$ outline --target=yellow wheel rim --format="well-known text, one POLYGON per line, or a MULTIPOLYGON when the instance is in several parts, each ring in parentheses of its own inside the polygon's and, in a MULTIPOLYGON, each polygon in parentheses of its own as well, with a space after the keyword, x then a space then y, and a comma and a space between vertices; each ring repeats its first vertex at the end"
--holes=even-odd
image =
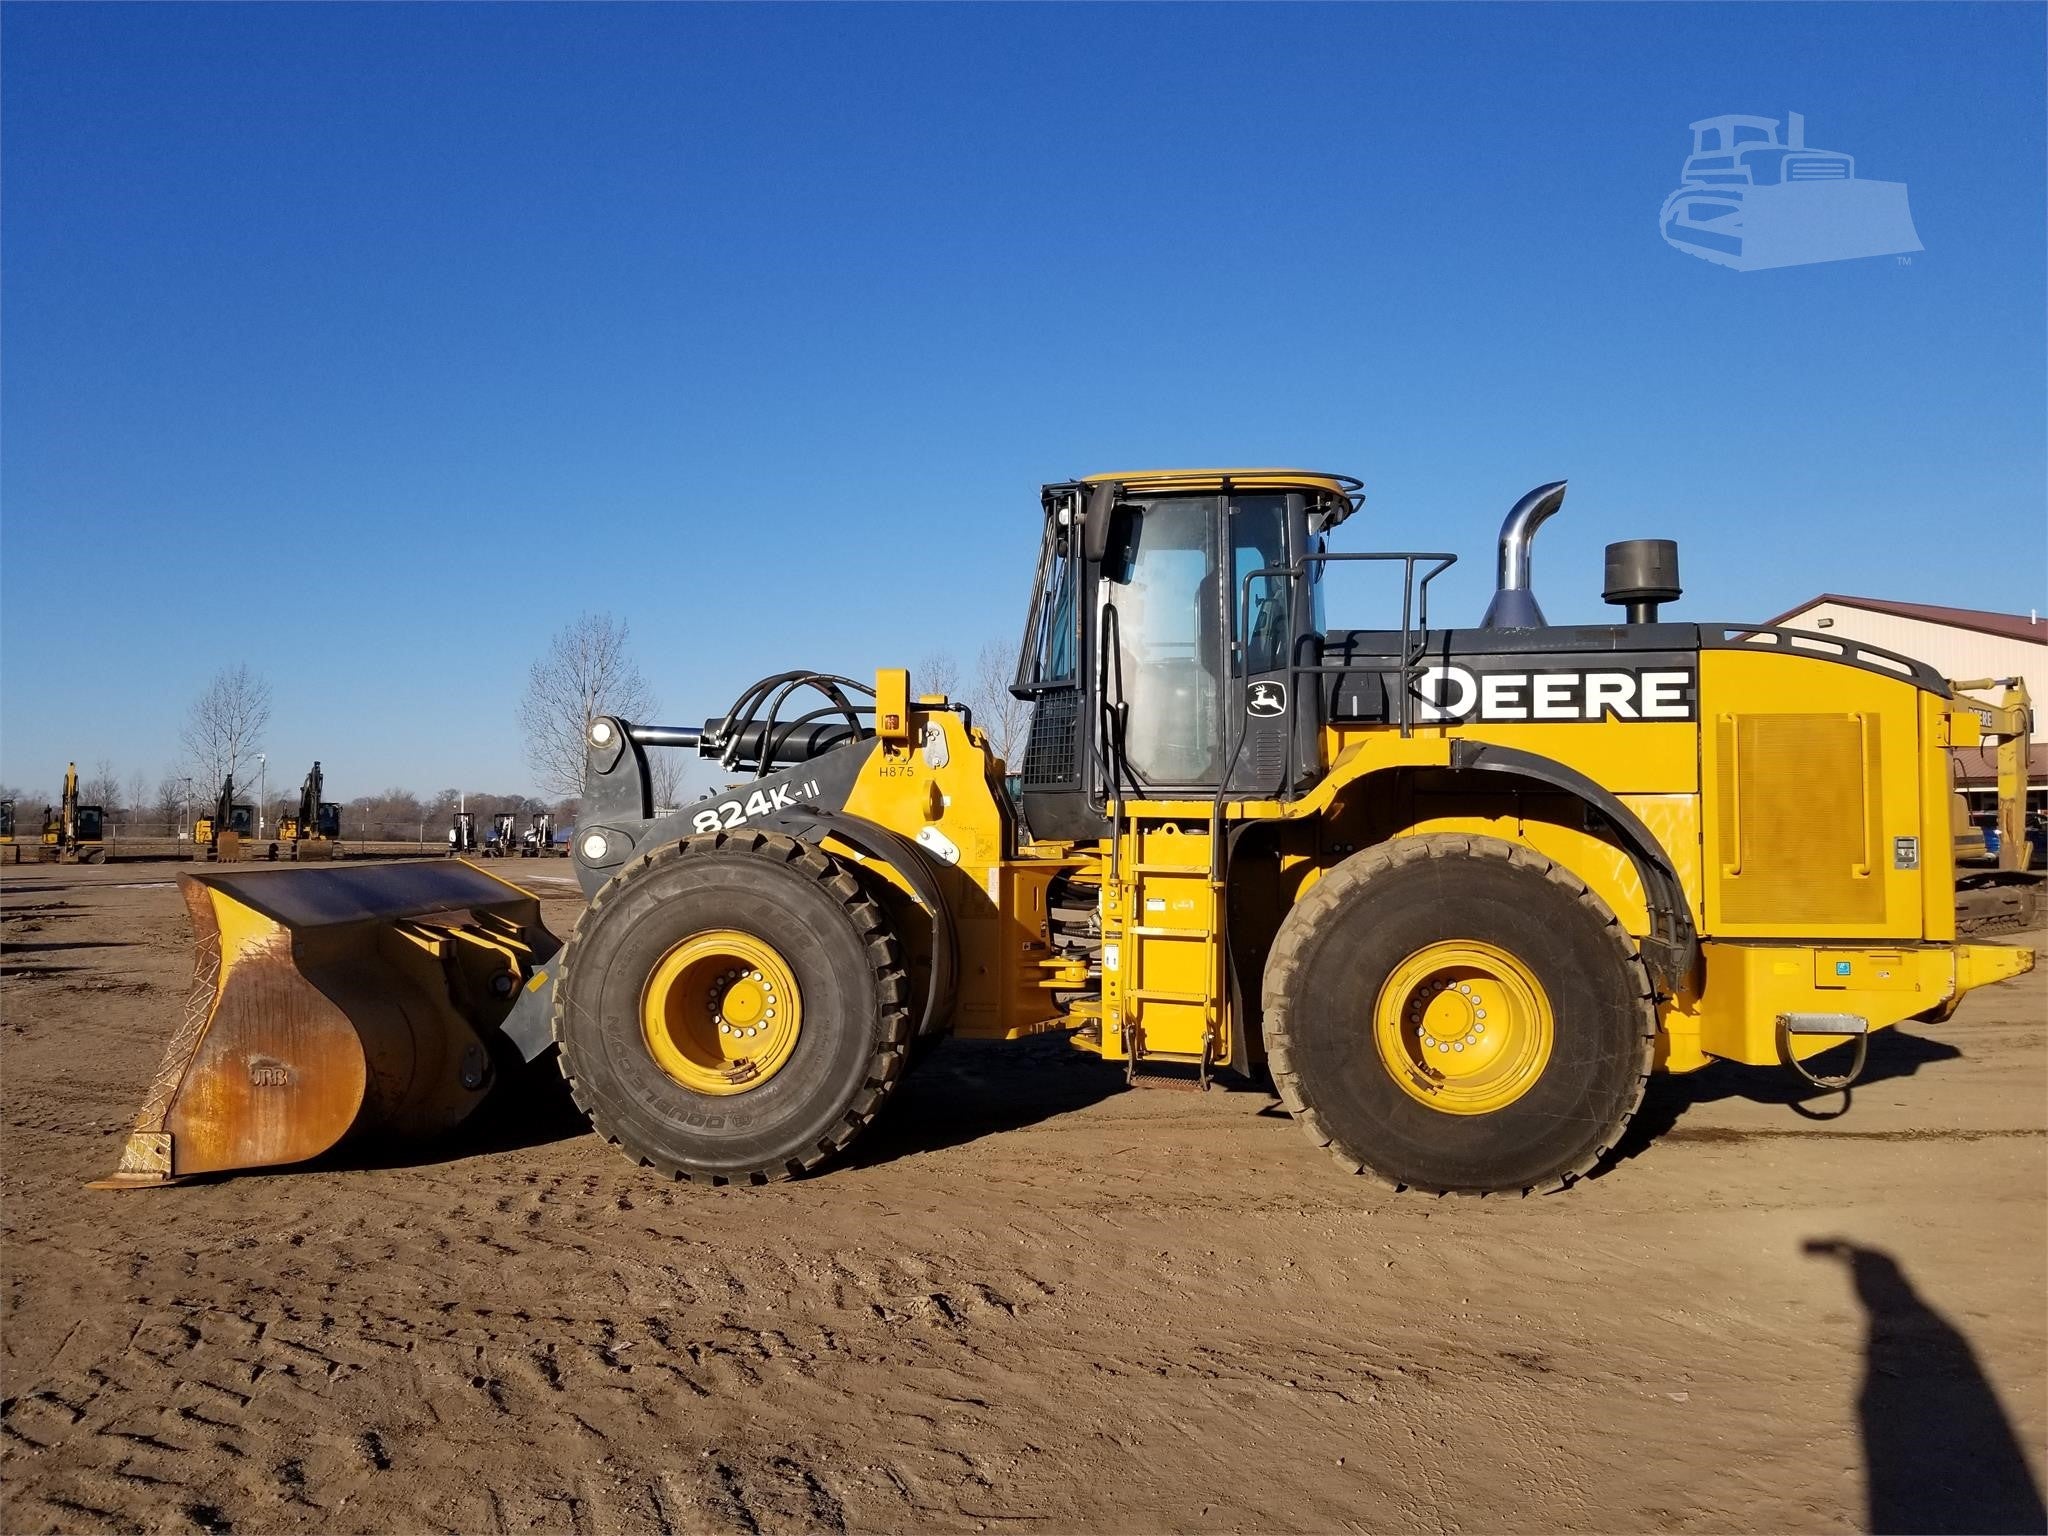
POLYGON ((801 1028, 801 998, 792 972, 774 946, 740 931, 719 929, 695 934, 672 947, 656 965, 642 993, 641 1008, 642 1033, 651 1055, 669 1077, 692 1092, 720 1096, 748 1092, 773 1078, 793 1054, 801 1028))
POLYGON ((1554 1020, 1546 992, 1528 968, 1508 952, 1483 942, 1463 940, 1432 943, 1403 960, 1384 984, 1374 1007, 1374 1034, 1382 1062, 1400 1088, 1417 1101, 1447 1114, 1476 1115, 1498 1111, 1522 1097, 1542 1075, 1554 1045, 1554 1020))

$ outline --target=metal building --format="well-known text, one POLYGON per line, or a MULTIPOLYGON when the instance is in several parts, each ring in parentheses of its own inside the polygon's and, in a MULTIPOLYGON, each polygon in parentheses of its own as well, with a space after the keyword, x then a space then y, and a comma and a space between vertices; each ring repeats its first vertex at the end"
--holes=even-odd
MULTIPOLYGON (((1949 679, 2023 677, 2037 702, 2029 750, 2029 811, 2048 810, 2048 707, 2048 619, 2037 612, 2024 615, 1825 593, 1769 621, 1773 625, 1831 634, 1892 650, 1925 661, 1949 679)), ((1996 769, 1989 749, 1961 749, 1955 754, 1959 780, 1979 810, 1996 781, 1996 769)))

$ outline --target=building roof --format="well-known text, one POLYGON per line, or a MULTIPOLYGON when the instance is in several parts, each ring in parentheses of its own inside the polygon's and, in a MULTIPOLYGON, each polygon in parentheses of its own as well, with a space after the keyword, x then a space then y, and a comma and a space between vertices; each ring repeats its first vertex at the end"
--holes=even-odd
POLYGON ((2010 639, 2048 644, 2048 622, 2030 616, 1829 593, 1824 593, 1767 621, 1767 627, 1779 625, 1820 605, 1830 603, 1886 615, 1917 620, 1941 626, 1973 630, 2010 639))
MULTIPOLYGON (((1958 787, 1982 788, 1996 786, 1998 772, 1995 747, 1980 746, 1950 749, 1956 765, 1958 787)), ((2032 742, 2028 750, 2027 778, 2030 787, 2048 782, 2048 742, 2032 742)))

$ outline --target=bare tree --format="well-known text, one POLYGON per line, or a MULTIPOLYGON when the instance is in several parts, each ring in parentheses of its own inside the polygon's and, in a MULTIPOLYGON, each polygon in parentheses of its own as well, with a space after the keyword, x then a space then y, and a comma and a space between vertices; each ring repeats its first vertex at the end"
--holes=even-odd
POLYGON ((191 707, 181 738, 188 755, 192 772, 204 788, 203 798, 210 802, 226 777, 237 772, 243 761, 258 750, 271 713, 271 687, 244 663, 219 672, 191 707))
POLYGON ((92 774, 81 781, 80 798, 82 804, 100 806, 105 814, 112 818, 122 810, 122 792, 119 779, 110 760, 101 759, 96 762, 92 774))
POLYGON ((681 750, 657 748, 648 751, 648 761, 651 791, 656 811, 674 810, 684 803, 684 764, 681 750))
POLYGON ((154 799, 155 816, 166 826, 182 828, 185 824, 185 816, 193 799, 195 786, 191 777, 174 769, 159 779, 154 799))
POLYGON ((137 769, 128 778, 123 795, 123 807, 128 814, 139 817, 147 814, 151 799, 147 776, 142 770, 137 769))
POLYGON ((627 652, 628 625, 605 614, 585 614, 554 636, 546 653, 532 664, 520 714, 529 764, 546 794, 579 795, 583 786, 587 730, 596 717, 607 714, 644 719, 654 709, 654 694, 627 652))
POLYGON ((950 652, 939 651, 929 654, 920 661, 911 679, 914 690, 919 694, 943 694, 958 701, 962 696, 959 664, 950 652))
POLYGON ((1009 648, 999 641, 990 641, 977 653, 974 682, 968 699, 978 724, 986 732, 996 755, 1012 765, 1024 748, 1030 720, 1031 705, 1010 692, 1015 660, 1009 648))

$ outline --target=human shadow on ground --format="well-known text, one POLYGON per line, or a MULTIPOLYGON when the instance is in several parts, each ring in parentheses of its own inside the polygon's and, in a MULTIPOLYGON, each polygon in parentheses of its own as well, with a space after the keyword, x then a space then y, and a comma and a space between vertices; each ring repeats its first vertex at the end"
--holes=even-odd
POLYGON ((1893 1256, 1881 1250, 1833 1238, 1807 1240, 1804 1252, 1844 1262, 1866 1317, 1864 1373, 1857 1401, 1866 1465, 1867 1530, 1878 1536, 1911 1533, 2039 1533, 2048 1528, 2048 1511, 2016 1435, 1967 1338, 1919 1295, 1893 1256))
MULTIPOLYGON (((1890 1028, 1870 1037, 1864 1074, 1847 1090, 1817 1088, 1785 1067, 1757 1067, 1719 1061, 1696 1073, 1652 1075, 1642 1104, 1601 1171, 1607 1171, 1646 1150, 1654 1141, 1672 1134, 1692 1107, 1736 1098, 1786 1107, 1803 1121, 1847 1120, 1853 1109, 1855 1094, 1880 1083, 1911 1077, 1924 1066, 1955 1060, 1963 1054, 1956 1045, 1890 1028)), ((1806 1063, 1819 1073, 1834 1070, 1833 1052, 1806 1063)), ((1715 1139, 1742 1140, 1754 1133, 1737 1130, 1715 1131, 1715 1139)))

